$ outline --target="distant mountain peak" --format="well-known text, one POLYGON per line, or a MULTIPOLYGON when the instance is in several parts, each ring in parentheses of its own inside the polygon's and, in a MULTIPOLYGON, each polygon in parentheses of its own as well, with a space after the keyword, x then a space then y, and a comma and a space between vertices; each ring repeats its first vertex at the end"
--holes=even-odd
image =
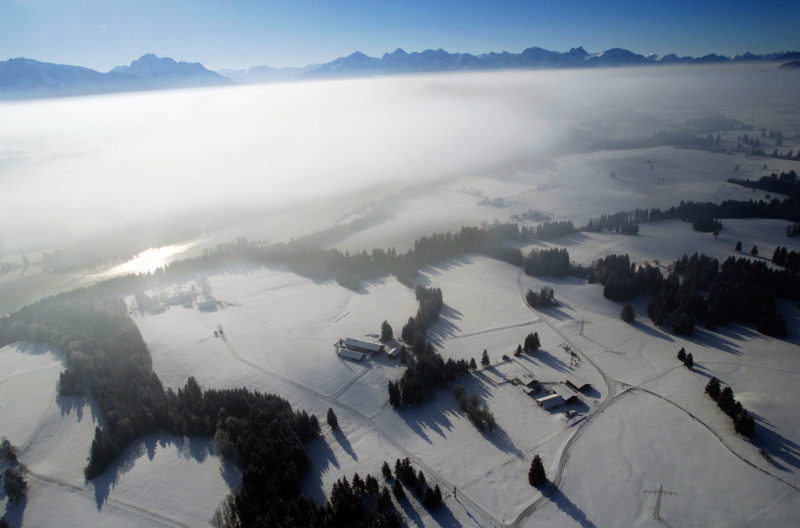
POLYGON ((172 58, 158 57, 151 52, 133 61, 127 66, 118 66, 107 73, 103 73, 83 67, 46 63, 23 58, 0 61, 0 98, 19 98, 46 97, 118 92, 231 84, 230 80, 214 72, 208 70, 198 63, 177 62, 172 58))

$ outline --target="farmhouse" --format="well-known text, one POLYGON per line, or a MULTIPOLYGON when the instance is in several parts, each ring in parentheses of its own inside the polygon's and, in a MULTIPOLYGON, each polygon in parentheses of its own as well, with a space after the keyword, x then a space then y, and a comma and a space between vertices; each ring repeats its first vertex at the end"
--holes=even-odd
POLYGON ((536 399, 537 404, 546 410, 552 409, 560 406, 564 404, 564 400, 560 395, 556 394, 549 394, 549 395, 536 399))
POLYGON ((565 384, 569 386, 573 389, 577 391, 582 391, 591 387, 591 385, 587 382, 581 378, 573 374, 568 376, 565 382, 565 384))
POLYGON ((343 341, 344 346, 348 349, 359 352, 366 352, 379 353, 384 350, 384 345, 351 338, 345 338, 343 341))
POLYGON ((578 397, 568 386, 560 384, 556 384, 552 386, 552 391, 556 394, 560 396, 565 404, 577 401, 578 397))

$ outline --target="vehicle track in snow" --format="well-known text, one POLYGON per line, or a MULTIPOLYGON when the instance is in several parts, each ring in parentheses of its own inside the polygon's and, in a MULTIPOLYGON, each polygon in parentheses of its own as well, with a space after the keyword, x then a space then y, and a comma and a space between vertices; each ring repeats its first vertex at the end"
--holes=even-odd
MULTIPOLYGON (((593 366, 603 377, 608 389, 608 396, 601 404, 592 409, 570 438, 562 451, 558 468, 546 491, 537 499, 522 511, 508 527, 517 528, 535 511, 547 501, 550 496, 559 488, 562 482, 564 470, 569 459, 569 451, 592 420, 612 404, 633 391, 639 390, 658 398, 676 407, 705 428, 732 454, 746 464, 757 470, 774 478, 795 490, 800 491, 799 487, 772 473, 754 464, 733 450, 723 437, 693 413, 666 397, 643 387, 644 383, 649 383, 665 375, 681 365, 670 367, 656 376, 638 385, 629 384, 615 379, 606 373, 571 341, 565 334, 548 321, 546 317, 540 317, 541 320, 593 366), (619 384, 624 387, 620 393, 612 394, 619 384)), ((523 300, 526 306, 533 310, 527 302, 523 293, 522 270, 519 271, 518 282, 523 300)))
MULTIPOLYGON (((119 499, 108 497, 103 504, 114 509, 118 509, 137 516, 148 521, 164 526, 176 528, 191 528, 191 525, 182 522, 178 520, 156 512, 119 499)), ((52 477, 40 474, 26 469, 25 472, 29 479, 40 483, 47 486, 56 487, 84 496, 95 502, 96 498, 95 494, 91 489, 83 487, 52 477)))
MULTIPOLYGON (((242 356, 224 335, 222 339, 227 349, 233 358, 240 362, 273 378, 288 384, 304 392, 309 393, 333 406, 340 408, 356 416, 369 425, 386 441, 406 457, 413 461, 416 466, 422 469, 439 484, 443 491, 452 493, 455 500, 465 508, 470 516, 476 518, 476 513, 482 518, 479 523, 482 526, 492 525, 497 527, 506 526, 464 492, 455 493, 456 485, 445 478, 437 471, 407 449, 391 435, 382 430, 373 420, 374 416, 369 416, 357 409, 339 401, 336 396, 323 394, 314 389, 285 376, 270 370, 242 356)), ((375 416, 379 415, 387 406, 387 402, 375 416)), ((203 325, 212 328, 201 320, 198 313, 198 318, 203 325)))

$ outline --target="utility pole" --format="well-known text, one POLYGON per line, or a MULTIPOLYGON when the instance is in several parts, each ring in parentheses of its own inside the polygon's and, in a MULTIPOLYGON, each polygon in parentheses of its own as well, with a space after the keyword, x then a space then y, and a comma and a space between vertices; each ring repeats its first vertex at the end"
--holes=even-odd
POLYGON ((656 520, 660 520, 660 510, 662 495, 678 495, 678 493, 673 491, 663 490, 663 485, 661 484, 657 490, 643 490, 643 493, 647 494, 649 493, 658 495, 653 513, 653 518, 656 520))

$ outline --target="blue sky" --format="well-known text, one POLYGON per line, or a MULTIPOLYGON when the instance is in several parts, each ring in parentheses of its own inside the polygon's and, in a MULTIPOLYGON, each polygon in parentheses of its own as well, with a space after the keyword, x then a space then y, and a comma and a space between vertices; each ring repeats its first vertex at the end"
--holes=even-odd
POLYGON ((428 0, 282 0, 0 0, 0 59, 22 56, 45 61, 81 65, 104 71, 150 52, 187 61, 199 61, 211 69, 248 67, 256 65, 295 66, 328 61, 356 50, 377 56, 400 47, 408 51, 442 48, 452 52, 520 51, 532 45, 563 52, 579 45, 592 52, 620 46, 639 53, 702 55, 713 52, 727 54, 800 49, 800 10, 796 1, 703 0, 649 1, 608 0, 600 3, 568 0, 530 1, 428 0))

